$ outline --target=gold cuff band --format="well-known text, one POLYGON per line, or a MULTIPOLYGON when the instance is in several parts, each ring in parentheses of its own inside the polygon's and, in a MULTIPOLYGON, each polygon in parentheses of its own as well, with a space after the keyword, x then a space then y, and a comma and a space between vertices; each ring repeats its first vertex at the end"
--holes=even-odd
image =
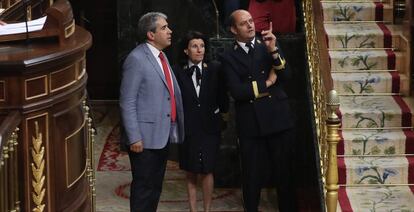
POLYGON ((252 81, 252 85, 255 98, 257 98, 259 96, 259 92, 258 88, 257 81, 252 81))
POLYGON ((277 70, 280 70, 285 68, 286 61, 280 57, 280 54, 279 57, 280 65, 273 65, 273 68, 277 70))
POLYGON ((259 94, 256 98, 258 99, 259 98, 266 97, 270 95, 270 93, 267 92, 259 94))

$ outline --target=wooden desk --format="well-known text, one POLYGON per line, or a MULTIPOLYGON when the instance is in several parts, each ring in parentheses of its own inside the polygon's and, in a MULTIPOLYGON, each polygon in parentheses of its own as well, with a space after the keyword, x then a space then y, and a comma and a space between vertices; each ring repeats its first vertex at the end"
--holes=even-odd
POLYGON ((18 168, 19 172, 21 211, 31 211, 37 207, 41 211, 91 211, 90 183, 87 176, 88 161, 88 139, 87 122, 83 105, 86 95, 86 87, 87 77, 85 65, 85 53, 92 43, 92 38, 90 33, 80 27, 76 27, 75 33, 62 44, 56 39, 39 39, 33 40, 28 44, 24 41, 9 43, 0 43, 0 120, 1 122, 10 110, 18 110, 23 118, 20 124, 18 152, 19 157, 18 168))

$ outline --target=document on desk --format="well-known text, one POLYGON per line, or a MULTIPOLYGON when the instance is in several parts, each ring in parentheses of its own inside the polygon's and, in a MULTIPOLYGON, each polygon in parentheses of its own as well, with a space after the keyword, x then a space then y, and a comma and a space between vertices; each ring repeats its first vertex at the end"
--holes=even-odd
POLYGON ((3 35, 9 35, 22 33, 26 33, 26 29, 28 32, 38 31, 42 29, 45 23, 47 16, 46 16, 33 20, 27 22, 27 29, 26 28, 26 22, 13 23, 0 26, 0 36, 3 35))

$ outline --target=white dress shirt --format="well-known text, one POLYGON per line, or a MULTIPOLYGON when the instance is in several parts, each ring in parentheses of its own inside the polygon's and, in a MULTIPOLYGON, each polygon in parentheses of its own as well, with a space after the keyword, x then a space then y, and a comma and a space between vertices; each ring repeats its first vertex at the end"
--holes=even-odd
MULTIPOLYGON (((162 65, 161 60, 159 57, 159 55, 161 51, 160 51, 149 43, 146 43, 150 50, 152 54, 153 54, 157 61, 162 71, 164 72, 163 69, 162 65)), ((173 90, 173 94, 174 92, 174 83, 171 73, 171 69, 168 64, 168 73, 170 76, 171 81, 173 90)), ((164 55, 166 59, 166 55, 164 53, 164 55)))
MULTIPOLYGON (((200 87, 198 84, 197 86, 196 76, 196 72, 194 71, 191 77, 197 94, 197 97, 199 97, 199 95, 201 83, 200 82, 200 87)), ((202 62, 201 62, 196 65, 199 67, 201 75, 203 71, 202 66, 202 62)), ((191 67, 196 64, 194 64, 190 61, 188 61, 188 66, 190 70, 191 68, 191 67)))

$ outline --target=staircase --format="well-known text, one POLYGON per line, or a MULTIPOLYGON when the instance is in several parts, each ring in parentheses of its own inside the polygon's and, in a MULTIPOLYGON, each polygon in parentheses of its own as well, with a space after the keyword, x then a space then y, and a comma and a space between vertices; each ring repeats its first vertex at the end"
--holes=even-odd
POLYGON ((388 211, 414 211, 414 133, 412 129, 412 97, 409 97, 410 84, 409 75, 410 46, 407 40, 402 34, 402 26, 393 25, 393 0, 352 0, 334 1, 320 1, 323 9, 324 26, 329 50, 329 57, 334 88, 340 96, 340 108, 339 115, 342 121, 341 140, 337 147, 339 183, 338 211, 388 211))

